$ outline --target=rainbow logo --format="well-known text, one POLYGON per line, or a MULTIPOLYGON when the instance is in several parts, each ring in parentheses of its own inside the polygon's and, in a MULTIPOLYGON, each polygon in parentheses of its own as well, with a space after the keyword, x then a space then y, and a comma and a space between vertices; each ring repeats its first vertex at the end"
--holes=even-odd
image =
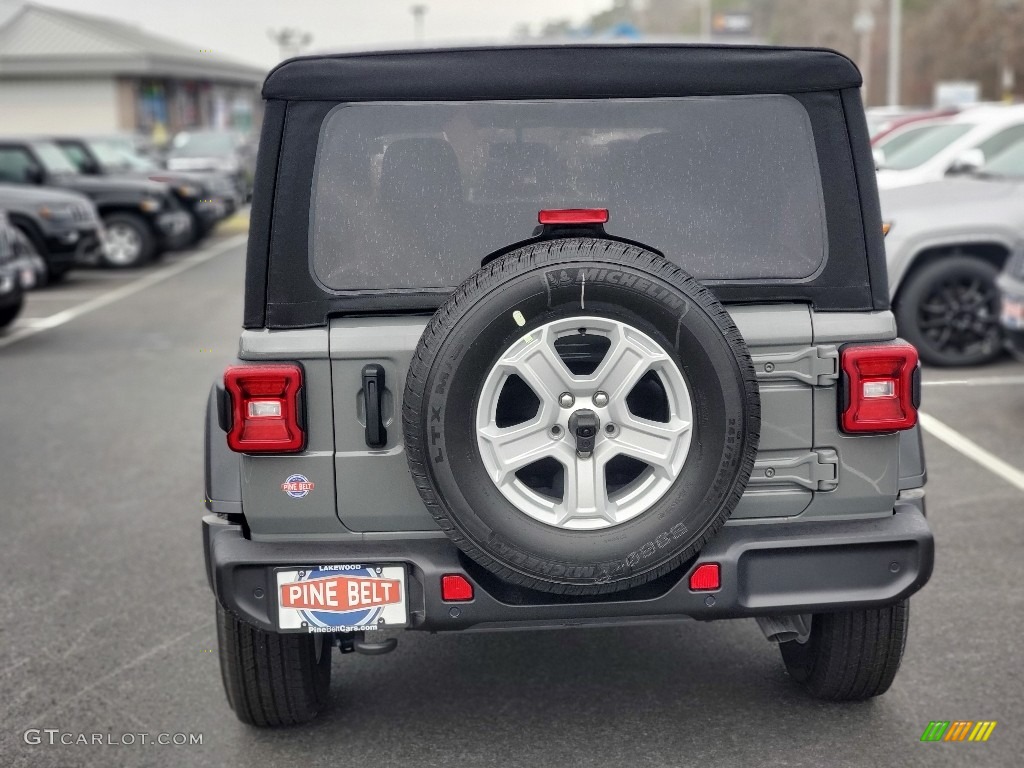
POLYGON ((997 724, 997 721, 930 721, 923 733, 920 740, 924 742, 961 742, 966 741, 983 742, 988 740, 997 724))

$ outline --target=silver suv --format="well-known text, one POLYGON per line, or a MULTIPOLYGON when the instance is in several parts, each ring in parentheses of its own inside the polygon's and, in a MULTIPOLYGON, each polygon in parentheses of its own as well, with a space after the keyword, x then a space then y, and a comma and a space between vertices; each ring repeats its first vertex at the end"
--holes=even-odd
POLYGON ((262 727, 306 722, 327 704, 332 649, 383 655, 396 647, 398 630, 453 631, 627 625, 666 620, 756 618, 795 680, 822 699, 856 700, 884 693, 899 667, 907 632, 908 599, 932 573, 933 540, 924 515, 924 464, 916 422, 920 388, 917 352, 898 338, 889 303, 880 213, 856 67, 834 51, 766 48, 583 45, 447 49, 308 57, 285 62, 269 75, 254 193, 240 356, 211 391, 207 415, 205 555, 217 607, 221 663, 228 700, 241 720, 262 727))

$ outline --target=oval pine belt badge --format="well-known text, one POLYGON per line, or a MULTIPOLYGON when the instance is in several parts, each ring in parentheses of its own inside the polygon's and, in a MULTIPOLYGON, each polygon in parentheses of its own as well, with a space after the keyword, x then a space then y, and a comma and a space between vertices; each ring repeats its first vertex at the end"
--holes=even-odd
POLYGON ((292 474, 281 485, 281 489, 289 496, 293 498, 304 498, 315 486, 314 482, 309 481, 307 477, 301 474, 292 474))

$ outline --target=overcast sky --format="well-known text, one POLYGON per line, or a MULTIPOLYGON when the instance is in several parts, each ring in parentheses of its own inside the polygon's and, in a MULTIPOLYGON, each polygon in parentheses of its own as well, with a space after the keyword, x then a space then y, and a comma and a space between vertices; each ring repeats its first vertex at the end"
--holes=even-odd
MULTIPOLYGON (((313 34, 312 49, 410 43, 413 38, 413 18, 409 10, 416 0, 34 0, 39 4, 114 17, 157 33, 254 63, 270 66, 279 59, 277 46, 268 39, 268 30, 294 26, 313 34)), ((528 23, 533 27, 554 18, 569 18, 576 22, 611 5, 611 0, 418 0, 429 7, 425 17, 425 40, 436 41, 507 38, 518 23, 528 23)))

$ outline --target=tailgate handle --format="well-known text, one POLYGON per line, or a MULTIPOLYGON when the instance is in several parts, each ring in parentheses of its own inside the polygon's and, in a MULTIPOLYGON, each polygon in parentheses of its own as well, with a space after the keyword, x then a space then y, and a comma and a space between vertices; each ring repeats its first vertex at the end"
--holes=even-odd
POLYGON ((385 380, 384 368, 378 364, 368 364, 362 368, 362 385, 364 401, 365 419, 365 440, 367 445, 372 448, 383 448, 387 442, 387 432, 383 422, 383 396, 385 380))

